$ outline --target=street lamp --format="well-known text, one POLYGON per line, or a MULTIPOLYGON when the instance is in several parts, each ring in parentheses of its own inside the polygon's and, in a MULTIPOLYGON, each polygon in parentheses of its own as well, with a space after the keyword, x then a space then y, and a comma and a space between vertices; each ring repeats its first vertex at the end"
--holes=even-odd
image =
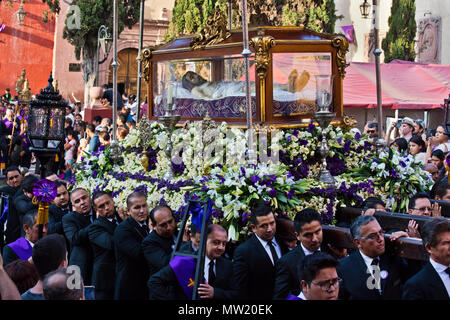
POLYGON ((96 66, 97 68, 96 73, 96 77, 95 81, 96 85, 98 85, 98 81, 99 65, 105 62, 108 57, 112 44, 112 39, 108 29, 105 25, 101 25, 98 31, 97 44, 97 56, 96 58, 97 62, 96 66), (105 54, 103 60, 99 61, 99 54, 100 54, 99 50, 100 46, 105 54))
POLYGON ((19 10, 16 13, 19 24, 21 27, 24 23, 25 17, 26 17, 26 13, 23 8, 23 0, 22 0, 20 6, 19 10))
MULTIPOLYGON (((374 143, 379 153, 384 146, 385 142, 382 137, 383 127, 382 104, 381 87, 380 64, 380 56, 382 52, 378 45, 379 33, 379 12, 377 2, 377 0, 372 0, 373 23, 374 43, 374 49, 373 53, 375 57, 376 77, 377 101, 377 109, 378 137, 375 137, 374 143)), ((364 7, 367 8, 363 15, 363 11, 361 8, 361 13, 365 19, 365 13, 368 17, 368 6, 367 0, 365 0, 363 4, 359 7, 362 8, 364 7)))
POLYGON ((364 3, 360 5, 360 9, 362 17, 365 19, 367 19, 369 15, 369 11, 370 5, 367 1, 368 0, 364 0, 364 3))
POLYGON ((36 100, 29 101, 30 111, 28 122, 28 131, 31 144, 30 151, 34 152, 38 158, 41 166, 40 173, 41 178, 47 177, 46 166, 47 162, 59 151, 60 144, 64 141, 65 137, 64 127, 66 112, 67 102, 63 100, 58 90, 55 90, 52 84, 53 80, 51 73, 50 75, 47 87, 40 90, 40 94, 36 95, 36 100))

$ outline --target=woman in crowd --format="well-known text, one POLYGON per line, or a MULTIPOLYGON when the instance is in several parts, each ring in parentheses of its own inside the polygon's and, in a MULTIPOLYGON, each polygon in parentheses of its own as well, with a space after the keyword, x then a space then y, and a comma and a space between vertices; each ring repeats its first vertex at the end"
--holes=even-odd
POLYGON ((409 154, 413 155, 416 160, 420 161, 425 165, 427 159, 426 156, 426 148, 425 143, 422 138, 421 136, 415 135, 410 139, 409 144, 409 154))

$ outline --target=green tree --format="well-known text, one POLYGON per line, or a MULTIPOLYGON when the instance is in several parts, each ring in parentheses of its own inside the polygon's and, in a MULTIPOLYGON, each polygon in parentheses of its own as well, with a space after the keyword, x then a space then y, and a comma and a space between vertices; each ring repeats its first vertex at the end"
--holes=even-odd
POLYGON ((169 30, 165 36, 165 40, 169 40, 177 36, 185 34, 194 34, 200 32, 208 17, 214 12, 215 6, 218 0, 175 0, 173 11, 172 21, 169 26, 169 30))
POLYGON ((388 63, 389 62, 396 59, 411 61, 415 61, 415 52, 414 48, 415 44, 414 38, 415 38, 417 28, 415 18, 415 0, 393 0, 391 10, 391 15, 388 20, 389 30, 386 35, 386 37, 382 42, 382 46, 385 56, 384 62, 388 63))

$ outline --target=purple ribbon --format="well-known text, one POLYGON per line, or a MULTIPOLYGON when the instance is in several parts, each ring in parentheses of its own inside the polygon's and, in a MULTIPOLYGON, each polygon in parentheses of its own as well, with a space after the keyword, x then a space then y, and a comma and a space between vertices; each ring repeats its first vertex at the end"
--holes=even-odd
POLYGON ((16 240, 16 241, 9 244, 8 245, 17 255, 21 260, 27 260, 31 257, 32 253, 32 248, 29 242, 25 238, 21 237, 16 240))
MULTIPOLYGON (((0 224, 4 224, 7 218, 8 214, 8 199, 9 198, 5 197, 4 208, 3 206, 2 214, 0 218, 0 224)), ((2 225, 1 227, 3 227, 2 225)))
POLYGON ((7 119, 3 119, 5 120, 2 120, 7 128, 8 129, 12 129, 13 125, 13 122, 7 119))
POLYGON ((285 300, 304 300, 302 299, 297 296, 293 295, 289 295, 285 300))
POLYGON ((168 263, 176 275, 177 279, 188 299, 191 299, 192 297, 194 286, 195 276, 196 262, 194 258, 190 257, 178 256, 174 256, 174 258, 168 263))
POLYGON ((2 23, 0 26, 0 34, 6 27, 6 25, 2 23))

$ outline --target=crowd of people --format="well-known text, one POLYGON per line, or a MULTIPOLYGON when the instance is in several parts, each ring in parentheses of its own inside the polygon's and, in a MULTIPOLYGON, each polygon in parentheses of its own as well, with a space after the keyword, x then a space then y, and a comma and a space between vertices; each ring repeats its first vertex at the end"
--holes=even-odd
MULTIPOLYGON (((379 198, 369 197, 362 206, 362 214, 348 226, 356 249, 350 250, 338 243, 324 239, 320 213, 310 208, 304 209, 296 214, 294 220, 276 218, 270 206, 260 205, 252 209, 250 217, 251 237, 236 247, 228 242, 227 230, 216 224, 208 224, 205 231, 206 243, 204 257, 203 281, 198 287, 199 299, 230 300, 303 300, 354 299, 373 300, 396 299, 449 299, 450 287, 450 220, 440 215, 440 209, 432 207, 428 194, 418 193, 410 200, 409 215, 430 216, 421 231, 412 218, 406 230, 383 230, 374 215, 377 210, 386 210, 385 205, 379 198), (386 253, 386 241, 396 241, 401 237, 421 238, 429 256, 426 261, 405 259, 386 253)), ((126 211, 116 211, 113 198, 105 191, 96 191, 91 197, 85 189, 77 188, 69 192, 65 183, 57 181, 57 196, 49 208, 49 219, 40 232, 37 220, 38 208, 31 200, 30 190, 38 178, 32 174, 23 177, 19 169, 13 166, 6 170, 7 186, 1 187, 0 193, 7 194, 7 217, 3 220, 5 230, 0 273, 0 296, 26 300, 59 299, 84 299, 84 288, 93 287, 95 300, 190 300, 186 290, 189 284, 180 281, 179 273, 187 272, 187 265, 170 260, 174 251, 198 254, 202 233, 194 222, 187 230, 179 230, 171 208, 163 204, 149 210, 145 193, 136 191, 128 195, 126 211), (64 287, 64 280, 74 272, 78 272, 79 287, 64 287), (181 243, 176 243, 180 232, 181 243), (11 286, 16 294, 11 297, 11 290, 11 286)), ((450 183, 440 183, 435 196, 446 201, 450 201, 450 183)))
MULTIPOLYGON (((60 152, 47 165, 47 172, 51 172, 63 179, 68 180, 71 175, 73 166, 76 162, 80 162, 84 154, 98 151, 100 146, 109 144, 112 139, 113 123, 112 119, 95 116, 90 123, 84 120, 84 111, 79 101, 66 107, 65 132, 65 141, 60 146, 60 152)), ((1 96, 0 111, 1 118, 0 125, 0 161, 2 170, 11 165, 19 166, 26 170, 30 168, 32 164, 38 161, 30 150, 30 141, 28 137, 28 121, 29 107, 26 105, 22 107, 17 99, 12 97, 9 89, 5 89, 5 94, 1 96)), ((118 106, 116 139, 121 142, 136 126, 136 96, 130 94, 128 98, 118 96, 118 106)), ((104 93, 102 100, 103 106, 110 106, 113 102, 111 89, 107 89, 104 93)), ((37 174, 41 166, 36 164, 37 174)))
MULTIPOLYGON (((2 205, 0 219, 0 293, 1 299, 46 300, 64 300, 85 299, 86 288, 94 288, 94 300, 190 300, 188 292, 193 283, 182 283, 179 273, 188 272, 184 264, 171 260, 174 250, 192 254, 199 253, 202 233, 205 237, 203 280, 198 286, 199 299, 228 300, 384 300, 389 299, 448 300, 450 296, 450 220, 442 216, 442 208, 434 200, 450 202, 450 185, 445 171, 444 160, 450 146, 446 126, 438 126, 435 131, 425 130, 423 121, 406 118, 388 128, 384 136, 388 146, 410 154, 424 162, 424 170, 431 172, 436 185, 430 194, 419 193, 410 198, 408 214, 429 217, 421 230, 412 218, 406 230, 383 230, 375 215, 377 210, 387 211, 383 201, 375 197, 368 198, 362 205, 362 214, 350 224, 340 226, 349 228, 355 249, 351 250, 340 244, 324 238, 320 214, 311 207, 296 213, 293 221, 275 216, 270 206, 259 205, 252 209, 249 224, 252 236, 235 247, 228 240, 228 231, 218 224, 210 224, 201 232, 196 224, 180 231, 171 208, 163 204, 149 209, 145 193, 135 191, 128 196, 125 210, 116 210, 111 194, 98 190, 91 195, 84 188, 71 190, 65 181, 71 173, 71 167, 87 152, 96 152, 101 145, 107 145, 111 138, 111 119, 94 118, 93 123, 85 123, 79 104, 66 109, 66 139, 59 154, 50 165, 57 188, 57 196, 50 206, 48 224, 38 225, 38 205, 33 200, 33 187, 39 177, 27 169, 34 160, 27 139, 27 108, 17 111, 9 96, 3 95, 3 101, 7 100, 4 118, 0 123, 1 150, 5 167, 6 185, 1 187, 2 205), (403 237, 420 238, 428 255, 425 261, 405 259, 387 254, 386 243, 403 237), (75 273, 79 275, 74 285, 68 286, 68 279, 75 273)), ((119 110, 117 139, 121 140, 135 127, 130 100, 119 110)), ((368 123, 363 131, 370 136, 378 135, 377 123, 368 123)))
MULTIPOLYGON (((419 119, 414 120, 408 117, 405 117, 396 121, 392 121, 386 132, 382 132, 381 135, 385 141, 387 147, 394 148, 401 153, 412 155, 416 160, 421 162, 424 166, 424 170, 428 171, 431 175, 434 182, 442 180, 446 174, 445 159, 450 149, 450 144, 449 140, 450 132, 445 124, 438 125, 435 129, 427 128, 423 120, 419 119)), ((363 132, 373 138, 379 135, 377 122, 371 121, 366 124, 363 132)))

